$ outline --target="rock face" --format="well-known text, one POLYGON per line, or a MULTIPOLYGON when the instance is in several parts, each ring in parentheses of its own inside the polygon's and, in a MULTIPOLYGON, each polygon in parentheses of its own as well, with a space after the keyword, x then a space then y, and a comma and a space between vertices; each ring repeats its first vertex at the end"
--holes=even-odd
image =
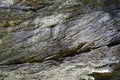
MULTIPOLYGON (((97 0, 39 0, 2 0, 0 2, 0 66, 0 80, 94 80, 94 77, 88 75, 88 74, 97 73, 112 72, 118 65, 120 61, 120 22, 120 0, 103 0, 105 1, 97 0)), ((114 80, 114 77, 110 79, 114 80)), ((116 74, 116 76, 118 75, 120 74, 116 74)))

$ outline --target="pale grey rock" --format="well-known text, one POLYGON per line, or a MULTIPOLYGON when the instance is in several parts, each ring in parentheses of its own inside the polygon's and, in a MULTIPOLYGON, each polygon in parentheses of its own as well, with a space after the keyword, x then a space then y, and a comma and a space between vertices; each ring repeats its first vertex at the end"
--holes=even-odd
POLYGON ((41 1, 35 0, 27 1, 29 0, 0 0, 0 58, 0 79, 7 80, 65 80, 80 80, 84 79, 89 80, 94 80, 93 76, 88 76, 88 74, 93 74, 91 73, 95 72, 101 73, 114 71, 113 70, 120 61, 120 31, 120 6, 117 4, 120 3, 120 0, 113 1, 115 0, 109 0, 111 2, 107 4, 108 0, 102 1, 100 0, 42 0, 41 1))

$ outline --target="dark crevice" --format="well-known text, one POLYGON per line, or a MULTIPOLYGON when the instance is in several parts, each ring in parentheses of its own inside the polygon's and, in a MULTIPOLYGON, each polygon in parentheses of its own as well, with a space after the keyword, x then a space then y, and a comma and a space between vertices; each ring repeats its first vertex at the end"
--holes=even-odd
POLYGON ((117 45, 120 45, 120 36, 116 36, 112 39, 111 39, 110 43, 106 46, 110 47, 115 46, 117 45))
POLYGON ((118 45, 120 45, 120 41, 114 41, 109 44, 106 46, 110 47, 118 45))

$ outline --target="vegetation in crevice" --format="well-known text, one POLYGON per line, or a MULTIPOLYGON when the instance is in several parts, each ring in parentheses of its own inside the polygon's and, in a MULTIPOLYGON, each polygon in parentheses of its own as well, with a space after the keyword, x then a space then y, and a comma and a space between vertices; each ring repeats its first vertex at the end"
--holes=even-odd
POLYGON ((79 50, 80 49, 86 44, 86 42, 84 43, 77 43, 79 44, 75 47, 69 50, 63 51, 61 52, 63 57, 75 55, 75 54, 80 53, 79 50))

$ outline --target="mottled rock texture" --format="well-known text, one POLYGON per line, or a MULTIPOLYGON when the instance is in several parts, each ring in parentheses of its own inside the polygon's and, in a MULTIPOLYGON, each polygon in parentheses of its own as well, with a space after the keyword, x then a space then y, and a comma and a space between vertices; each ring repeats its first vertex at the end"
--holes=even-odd
MULTIPOLYGON (((91 73, 97 73, 112 72, 118 65, 120 61, 120 4, 120 0, 0 0, 0 66, 0 80, 94 80, 91 73)), ((111 80, 116 79, 118 74, 116 74, 116 77, 111 78, 111 80)), ((104 80, 110 80, 109 78, 104 80)))

